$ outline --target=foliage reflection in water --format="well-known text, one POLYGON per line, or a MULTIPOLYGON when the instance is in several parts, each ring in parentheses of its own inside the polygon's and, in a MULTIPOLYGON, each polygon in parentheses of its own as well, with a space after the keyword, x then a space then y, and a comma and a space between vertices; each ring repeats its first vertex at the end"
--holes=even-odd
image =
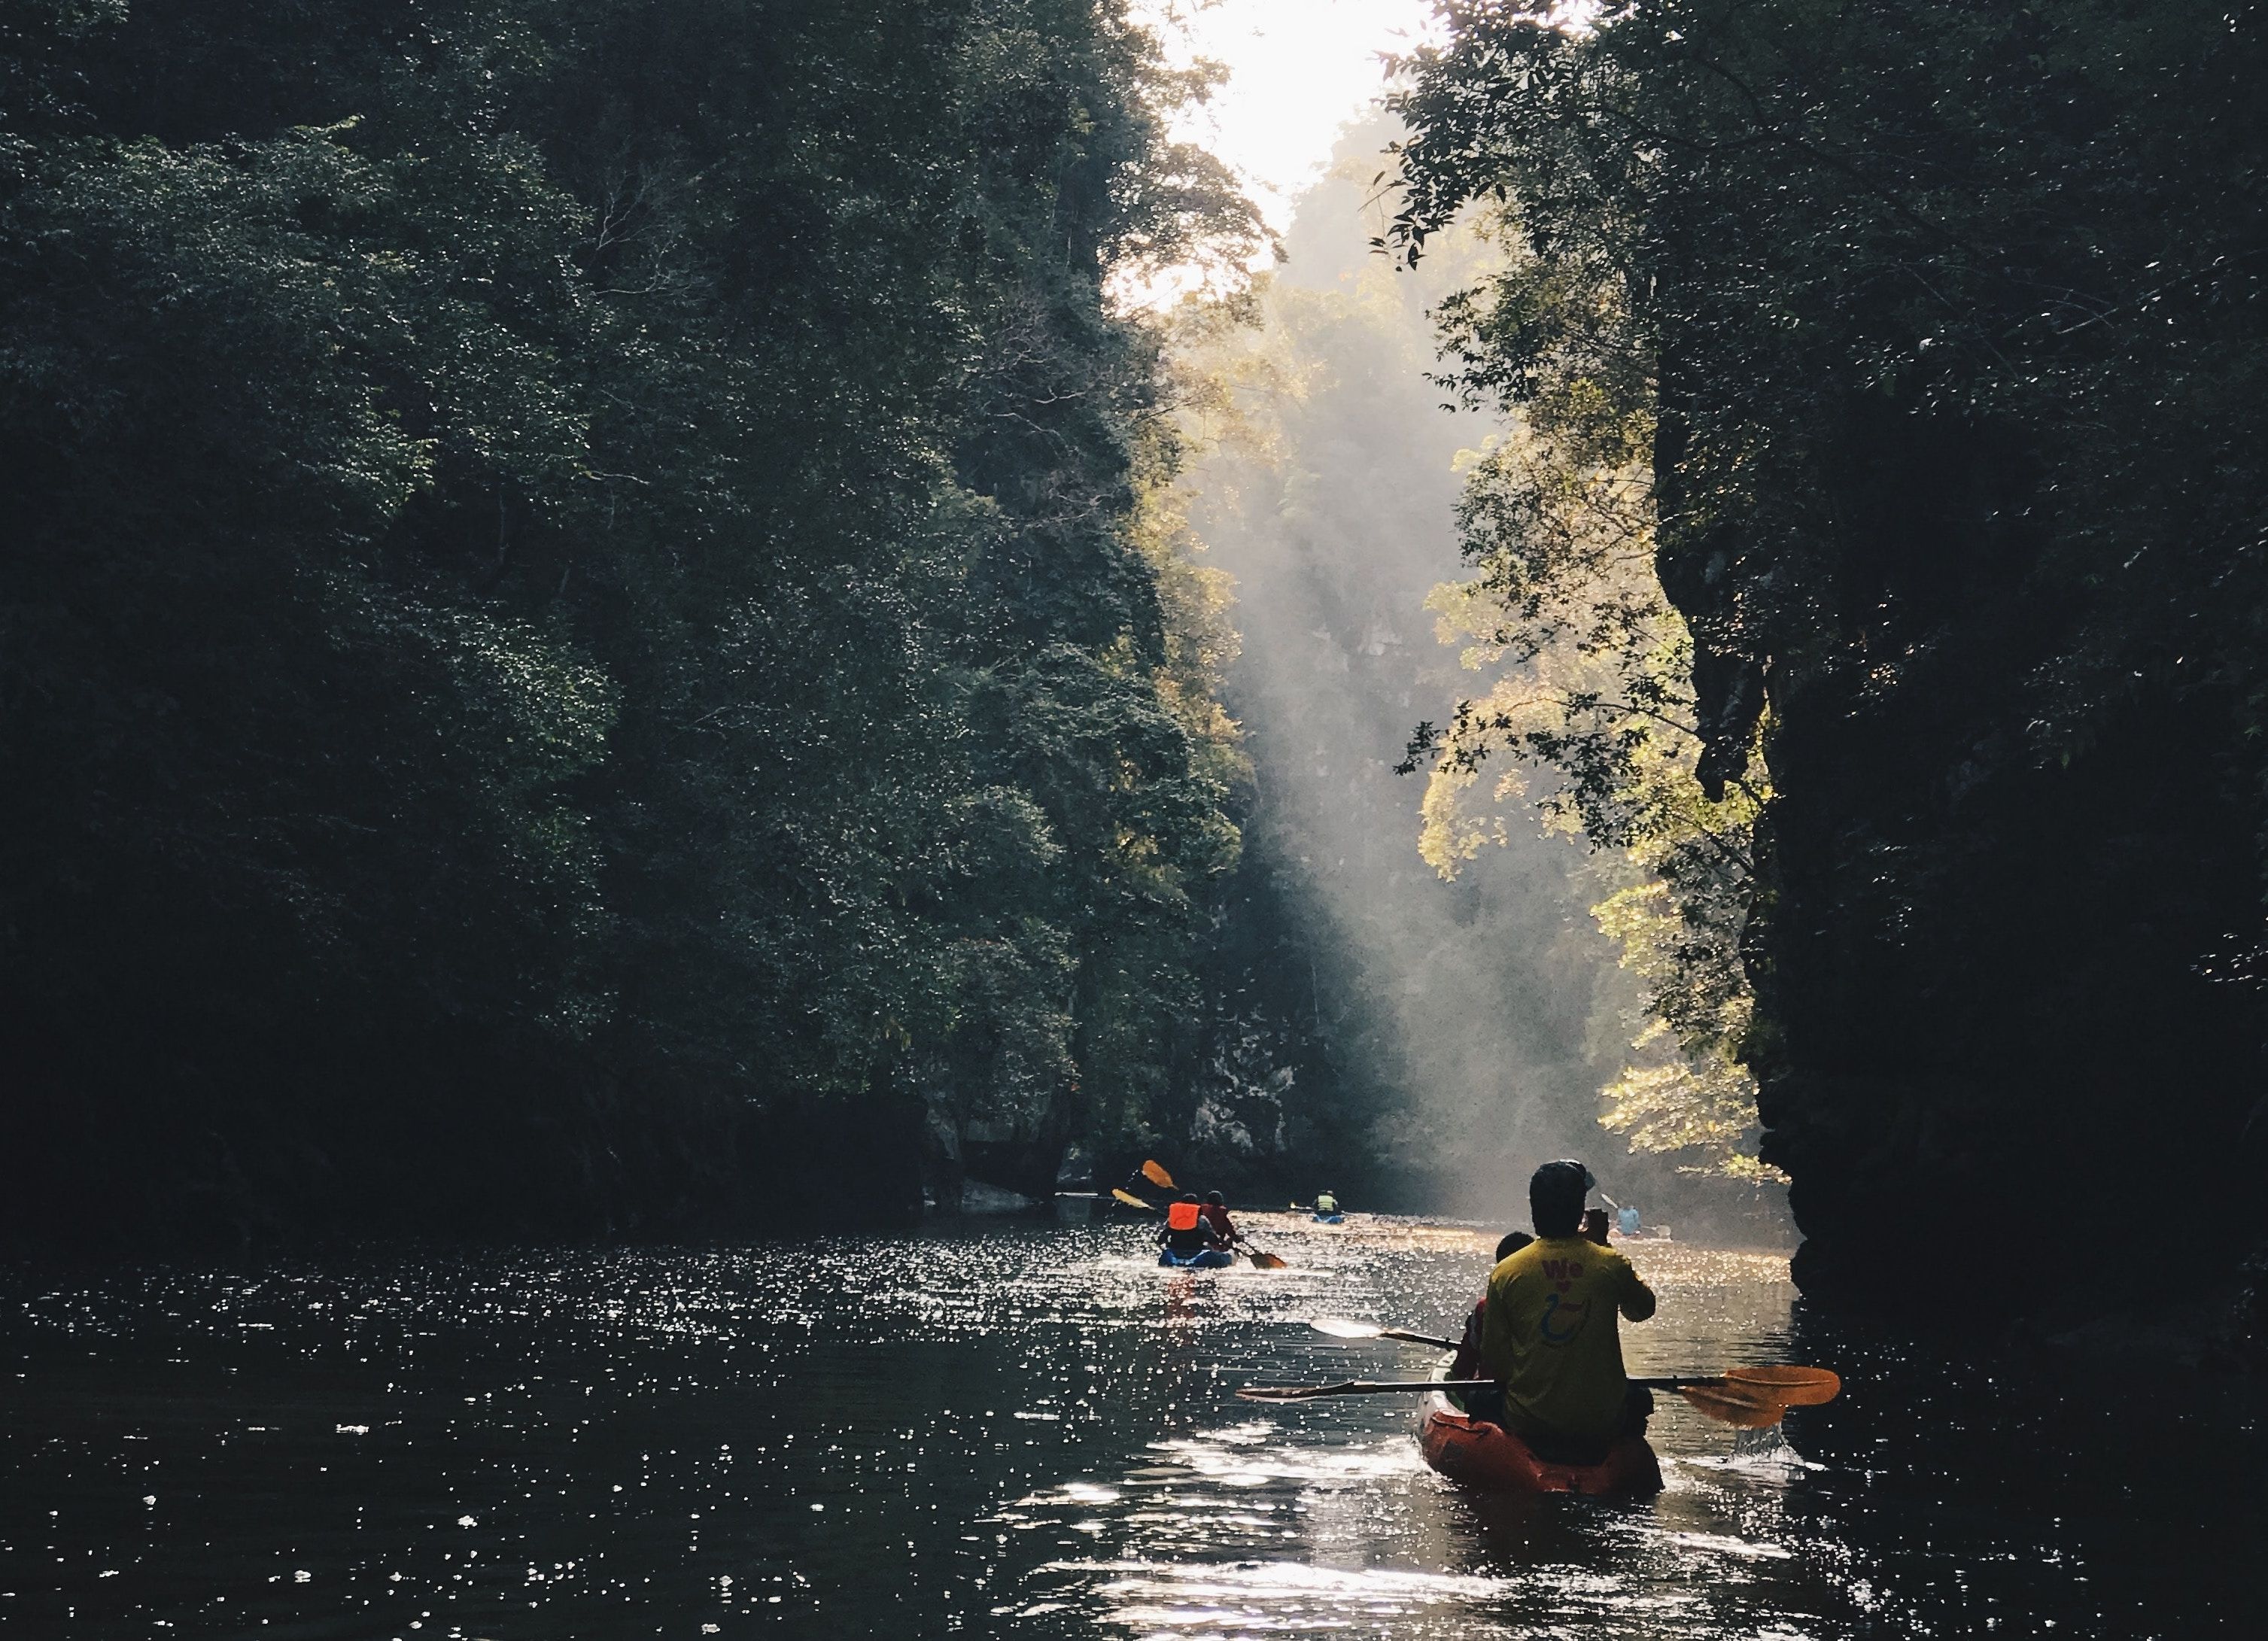
POLYGON ((1739 1453, 1732 1433, 1671 1406, 1655 1422, 1668 1490, 1646 1505, 1479 1498, 1425 1471, 1409 1437, 1415 1406, 1379 1397, 1257 1413, 1229 1394, 1237 1384, 1418 1371, 1423 1350, 1315 1336, 1307 1316, 1351 1314, 1449 1331, 1480 1282, 1490 1232, 1361 1218, 1339 1230, 1256 1216, 1287 1272, 1160 1273, 1138 1226, 977 1229, 718 1250, 456 1256, 11 1279, 4 1336, 13 1387, 0 1429, 0 1622, 27 1633, 585 1637, 714 1634, 1204 1637, 1302 1633, 1409 1637, 1837 1637, 2009 1633, 2186 1634, 2225 1611, 2261 1514, 2249 1432, 2218 1430, 2211 1496, 2094 1461, 2035 1481, 2021 1467, 2104 1439, 2103 1431, 2042 1421, 2052 1391, 1975 1361, 1962 1380, 1910 1342, 1800 1324, 1781 1260, 1637 1242, 1629 1250, 1663 1294, 1661 1319, 1627 1333, 1634 1372, 1817 1358, 1850 1373, 1845 1402, 1794 1416, 1787 1444, 1739 1453))

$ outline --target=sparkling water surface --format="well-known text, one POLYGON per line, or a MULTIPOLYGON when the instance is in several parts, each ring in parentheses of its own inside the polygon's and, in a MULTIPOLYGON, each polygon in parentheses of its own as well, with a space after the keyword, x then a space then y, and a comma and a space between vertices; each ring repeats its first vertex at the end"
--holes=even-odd
POLYGON ((0 1630, 28 1637, 575 1637, 722 1635, 1096 1637, 1726 1637, 2246 1633, 2261 1593, 2262 1445, 2249 1398, 2211 1388, 2150 1389, 1978 1349, 1806 1319, 1778 1257, 1635 1240, 1623 1245, 1662 1297, 1656 1321, 1624 1330, 1633 1372, 1704 1372, 1737 1362, 1814 1361, 1845 1373, 1845 1397, 1758 1445, 1670 1402, 1654 1422, 1668 1490, 1643 1505, 1476 1497, 1431 1474, 1411 1440, 1414 1401, 1381 1397, 1270 1408, 1233 1399, 1236 1385, 1422 1374, 1432 1352, 1316 1335, 1307 1318, 1343 1315, 1453 1334, 1484 1275, 1491 1230, 1356 1216, 1340 1228, 1264 1214, 1245 1223, 1287 1271, 1161 1272, 1140 1226, 1000 1225, 726 1248, 388 1255, 93 1273, 17 1269, 0 1284, 0 1630))

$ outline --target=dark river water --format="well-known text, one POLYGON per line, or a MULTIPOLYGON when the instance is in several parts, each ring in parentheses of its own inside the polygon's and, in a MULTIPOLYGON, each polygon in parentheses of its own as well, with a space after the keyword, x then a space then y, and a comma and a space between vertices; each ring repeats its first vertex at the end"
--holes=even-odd
MULTIPOLYGON (((1293 1264, 1284 1272, 1161 1273, 1138 1226, 1002 1226, 716 1249, 427 1255, 0 1278, 0 1629, 15 1637, 575 1637, 792 1636, 1615 1637, 2126 1637, 2264 1633, 2264 1452, 2250 1401, 2129 1366, 2104 1374, 1806 1321, 1778 1258, 1635 1241, 1625 1247, 1662 1297, 1659 1318, 1624 1335, 1633 1372, 1809 1360, 1845 1374, 1843 1401, 1792 1417, 1785 1441, 1757 1446, 1674 1405, 1654 1422, 1668 1490, 1645 1505, 1476 1498, 1427 1472, 1410 1438, 1414 1403, 1385 1397, 1272 1409, 1233 1400, 1235 1385, 1422 1372, 1425 1350, 1322 1337, 1304 1319, 1335 1314, 1451 1332, 1483 1277, 1492 1233, 1359 1218, 1339 1230, 1262 1218, 1250 1229, 1293 1264)), ((1948 1285, 1989 1337, 1990 1286, 1948 1285)))

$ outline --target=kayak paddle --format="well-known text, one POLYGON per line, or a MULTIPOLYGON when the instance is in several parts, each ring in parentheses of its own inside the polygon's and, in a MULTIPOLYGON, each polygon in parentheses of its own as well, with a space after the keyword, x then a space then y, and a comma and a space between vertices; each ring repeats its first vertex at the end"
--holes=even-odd
MULTIPOLYGON (((1640 1378, 1631 1383, 1675 1392, 1705 1417, 1742 1428, 1760 1429, 1778 1424, 1791 1406, 1822 1405, 1839 1393, 1840 1379, 1829 1370, 1797 1367, 1769 1367, 1758 1369, 1734 1369, 1717 1378, 1640 1378)), ((1249 1387, 1235 1393, 1245 1399, 1274 1402, 1303 1401, 1341 1395, 1496 1387, 1495 1380, 1429 1380, 1410 1381, 1345 1381, 1335 1385, 1304 1387, 1249 1387)))
POLYGON ((1458 1341, 1344 1319, 1311 1319, 1308 1325, 1315 1330, 1337 1337, 1351 1339, 1386 1338, 1428 1345, 1446 1350, 1457 1350, 1458 1341))
POLYGON ((1164 1189, 1172 1190, 1177 1188, 1171 1174, 1160 1164, 1153 1159, 1145 1161, 1138 1171, 1152 1183, 1164 1189))
MULTIPOLYGON (((1830 1370, 1795 1365, 1765 1365, 1731 1367, 1716 1375, 1632 1378, 1630 1383, 1682 1393, 1695 1388, 1789 1406, 1820 1406, 1834 1399, 1840 1390, 1840 1378, 1830 1370)), ((1457 1341, 1344 1318, 1310 1319, 1309 1327, 1332 1336, 1352 1339, 1388 1338, 1449 1350, 1458 1349, 1457 1341)))
POLYGON ((1158 1206, 1123 1188, 1115 1188, 1110 1194, 1117 1202, 1147 1211, 1158 1211, 1158 1206))
POLYGON ((1240 1398, 1269 1402, 1292 1402, 1346 1395, 1437 1390, 1472 1390, 1495 1387, 1494 1380, 1456 1380, 1393 1381, 1347 1381, 1329 1385, 1294 1387, 1245 1387, 1235 1393, 1240 1398))
POLYGON ((1776 1365, 1729 1368, 1719 1378, 1745 1393, 1764 1395, 1790 1406, 1823 1405, 1839 1394, 1841 1379, 1830 1370, 1801 1366, 1776 1365))
MULTIPOLYGON (((1778 1424, 1786 1415, 1789 1403, 1749 1394, 1722 1383, 1662 1381, 1661 1387, 1673 1389, 1705 1417, 1742 1428, 1758 1429, 1778 1424)), ((1240 1398, 1272 1402, 1303 1401, 1348 1395, 1442 1390, 1470 1390, 1496 1388, 1495 1380, 1427 1380, 1410 1381, 1345 1381, 1331 1385, 1297 1387, 1247 1387, 1235 1392, 1240 1398)))

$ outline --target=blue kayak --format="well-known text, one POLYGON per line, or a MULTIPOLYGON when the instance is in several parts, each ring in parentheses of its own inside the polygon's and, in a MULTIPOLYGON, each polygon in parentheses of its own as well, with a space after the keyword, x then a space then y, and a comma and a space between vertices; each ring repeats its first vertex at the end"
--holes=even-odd
POLYGON ((1318 1212, 1311 1215, 1312 1220, 1316 1223, 1330 1225, 1336 1225, 1344 1223, 1344 1213, 1325 1214, 1318 1212))
POLYGON ((1188 1255, 1176 1255, 1169 1248, 1161 1249, 1158 1264, 1167 1268, 1215 1269, 1227 1267, 1233 1263, 1235 1256, 1231 1249, 1204 1249, 1188 1255))

